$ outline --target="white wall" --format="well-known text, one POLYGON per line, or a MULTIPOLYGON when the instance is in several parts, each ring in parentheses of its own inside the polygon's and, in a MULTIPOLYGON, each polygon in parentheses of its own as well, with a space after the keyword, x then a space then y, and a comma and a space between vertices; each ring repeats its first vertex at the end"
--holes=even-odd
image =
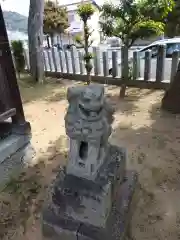
MULTIPOLYGON (((91 39, 93 40, 93 44, 95 45, 99 44, 100 40, 100 34, 99 29, 100 31, 99 22, 99 15, 100 15, 98 11, 96 11, 91 18, 91 19, 88 20, 88 26, 90 27, 91 31, 94 30, 92 34, 91 39)), ((70 23, 70 28, 71 26, 73 30, 73 27, 76 27, 80 29, 80 32, 78 33, 83 33, 83 23, 80 18, 77 14, 76 11, 71 11, 70 15, 71 14, 75 13, 74 14, 74 21, 70 23)))
MULTIPOLYGON (((69 9, 68 14, 70 15, 74 15, 74 21, 70 22, 69 21, 70 29, 72 29, 72 32, 76 31, 75 27, 76 28, 80 29, 78 30, 80 31, 75 34, 72 34, 71 36, 71 32, 69 32, 69 36, 65 35, 62 35, 62 43, 65 44, 71 44, 75 41, 73 41, 75 35, 78 34, 83 34, 83 23, 80 18, 76 12, 77 8, 77 6, 75 3, 74 5, 70 5, 67 9, 69 9)), ((93 41, 93 45, 97 45, 100 43, 100 39, 99 22, 99 16, 100 14, 98 10, 96 8, 96 11, 88 22, 88 26, 89 25, 91 30, 94 30, 92 34, 91 38, 93 41)), ((77 0, 68 1, 68 3, 73 3, 80 2, 77 0)), ((57 43, 57 33, 54 37, 54 43, 57 43)), ((69 20, 73 18, 71 17, 70 17, 69 20)), ((66 3, 62 4, 65 5, 66 3)), ((61 3, 60 5, 62 5, 61 3)))
POLYGON ((96 11, 93 15, 89 21, 89 25, 93 31, 91 38, 94 42, 93 41, 93 45, 98 45, 100 42, 100 34, 99 19, 99 15, 100 15, 98 11, 96 11))

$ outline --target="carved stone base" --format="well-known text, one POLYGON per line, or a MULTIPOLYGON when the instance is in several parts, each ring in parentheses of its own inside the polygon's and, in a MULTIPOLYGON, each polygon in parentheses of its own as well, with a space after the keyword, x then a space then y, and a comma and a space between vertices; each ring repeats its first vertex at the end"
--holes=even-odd
POLYGON ((43 211, 43 233, 44 239, 55 240, 63 239, 64 240, 74 240, 78 239, 85 240, 119 240, 123 238, 126 227, 126 225, 129 207, 134 190, 137 179, 136 173, 125 172, 125 167, 126 155, 124 150, 111 145, 109 161, 105 163, 94 182, 64 174, 63 171, 60 172, 53 186, 50 194, 43 211))

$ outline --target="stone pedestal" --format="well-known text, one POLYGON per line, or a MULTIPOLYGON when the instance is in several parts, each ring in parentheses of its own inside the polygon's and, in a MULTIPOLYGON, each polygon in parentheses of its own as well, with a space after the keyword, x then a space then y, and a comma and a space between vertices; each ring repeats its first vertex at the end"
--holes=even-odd
POLYGON ((85 240, 120 240, 124 239, 129 219, 130 209, 130 205, 137 180, 136 172, 126 172, 125 169, 126 155, 124 149, 118 148, 114 146, 110 146, 110 153, 106 161, 98 175, 95 181, 85 180, 72 175, 68 175, 62 170, 61 170, 52 186, 49 196, 44 207, 43 214, 43 236, 48 240, 74 240, 78 239, 85 240))
POLYGON ((126 149, 108 144, 108 139, 111 133, 111 127, 113 110, 105 100, 103 87, 98 85, 91 85, 68 89, 68 95, 69 107, 65 119, 66 132, 70 139, 70 147, 67 166, 65 170, 61 170, 52 186, 47 200, 45 203, 42 216, 43 233, 44 239, 53 240, 123 240, 127 227, 130 204, 137 180, 135 172, 126 172, 126 149))

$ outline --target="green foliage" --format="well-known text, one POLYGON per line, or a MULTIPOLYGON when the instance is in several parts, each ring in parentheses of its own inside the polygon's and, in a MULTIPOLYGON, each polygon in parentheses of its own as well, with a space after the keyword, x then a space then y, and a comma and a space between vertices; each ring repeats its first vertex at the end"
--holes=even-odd
POLYGON ((165 34, 170 37, 172 37, 180 35, 180 1, 176 0, 175 1, 175 5, 172 11, 169 13, 165 22, 165 34))
POLYGON ((84 55, 84 60, 87 61, 91 61, 89 60, 93 59, 93 54, 91 53, 86 54, 88 55, 84 55))
POLYGON ((84 48, 83 39, 81 35, 79 34, 80 35, 76 35, 74 39, 75 41, 79 46, 84 48))
POLYGON ((161 35, 163 33, 164 29, 164 24, 160 22, 156 22, 152 20, 148 20, 150 21, 143 21, 138 23, 133 26, 132 31, 129 36, 132 39, 136 39, 140 37, 149 37, 153 35, 161 35))
POLYGON ((58 6, 52 1, 47 0, 49 1, 45 2, 44 15, 44 33, 48 34, 52 34, 56 32, 59 33, 65 32, 64 31, 67 27, 68 29, 68 18, 66 9, 58 6))
POLYGON ((24 71, 25 65, 25 63, 24 50, 22 41, 18 40, 19 41, 13 41, 11 42, 12 50, 14 58, 16 70, 19 75, 20 78, 20 73, 24 71))
POLYGON ((83 4, 79 5, 77 12, 83 22, 87 22, 88 18, 89 20, 93 14, 94 14, 95 10, 92 4, 90 3, 86 3, 88 4, 83 4))
POLYGON ((128 1, 126 0, 117 5, 106 3, 102 6, 101 13, 100 23, 102 30, 105 35, 110 37, 115 36, 121 39, 123 43, 129 48, 138 38, 142 39, 150 36, 163 34, 165 25, 164 23, 165 19, 170 11, 172 10, 174 5, 174 1, 172 0, 130 0, 128 1))
POLYGON ((146 18, 150 18, 151 20, 158 21, 164 21, 170 12, 173 10, 174 6, 174 0, 141 0, 139 1, 142 7, 141 6, 141 11, 142 15, 146 17, 146 18))
POLYGON ((90 38, 92 34, 92 32, 88 26, 88 22, 87 24, 88 19, 90 19, 93 14, 94 14, 95 10, 92 4, 88 3, 87 4, 83 4, 79 5, 77 12, 79 16, 83 22, 84 26, 84 32, 83 36, 79 35, 78 34, 75 38, 76 43, 82 47, 83 47, 85 52, 84 56, 85 66, 87 74, 87 84, 90 84, 91 80, 90 73, 92 69, 91 58, 92 60, 93 56, 92 53, 89 53, 89 48, 92 44, 93 42, 90 38))

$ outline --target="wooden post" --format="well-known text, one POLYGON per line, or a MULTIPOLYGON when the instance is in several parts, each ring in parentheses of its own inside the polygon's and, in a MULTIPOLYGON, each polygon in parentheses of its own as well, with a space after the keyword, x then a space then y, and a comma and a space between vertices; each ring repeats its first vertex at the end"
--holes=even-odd
POLYGON ((44 70, 47 71, 47 67, 46 58, 45 51, 43 51, 43 56, 44 66, 44 70))
POLYGON ((140 66, 139 61, 139 52, 138 51, 134 51, 133 54, 133 80, 137 80, 139 77, 140 66))
MULTIPOLYGON (((6 89, 9 95, 10 99, 8 99, 11 106, 11 107, 16 109, 16 113, 12 118, 12 122, 16 127, 17 132, 22 133, 29 133, 30 129, 30 123, 26 122, 23 109, 22 102, 18 85, 14 66, 13 62, 9 43, 5 24, 3 16, 3 13, 0 4, 0 57, 0 63, 3 74, 8 86, 8 89, 6 89)), ((1 83, 1 78, 0 81, 1 83)))
POLYGON ((100 76, 100 55, 99 57, 100 53, 99 55, 99 49, 98 49, 95 47, 93 47, 93 51, 94 59, 93 57, 94 61, 94 74, 98 76, 99 74, 100 76))
POLYGON ((64 51, 65 56, 66 68, 67 73, 69 74, 70 70, 69 72, 69 68, 68 55, 68 51, 66 51, 68 50, 64 51))
POLYGON ((52 59, 54 67, 54 71, 57 72, 58 71, 57 68, 57 62, 56 55, 57 49, 54 47, 52 47, 52 59))
POLYGON ((117 52, 116 51, 112 51, 112 75, 114 79, 117 75, 117 52))
POLYGON ((109 75, 108 66, 108 54, 105 50, 105 52, 103 52, 103 73, 105 77, 109 75))
POLYGON ((49 50, 48 49, 47 54, 49 66, 49 71, 52 72, 53 70, 51 58, 51 51, 49 50))
POLYGON ((166 46, 164 45, 159 45, 158 49, 157 58, 156 78, 156 82, 162 82, 164 79, 164 68, 165 64, 166 50, 166 46))
POLYGON ((72 68, 73 74, 76 74, 76 68, 75 59, 74 52, 74 48, 73 46, 71 50, 71 54, 72 68))
POLYGON ((62 55, 62 51, 58 51, 58 53, 60 64, 60 70, 62 74, 63 72, 63 66, 62 55))
POLYGON ((179 55, 180 55, 178 50, 177 50, 173 52, 172 56, 171 71, 171 76, 170 81, 172 82, 177 71, 178 67, 179 59, 179 55))
POLYGON ((80 73, 82 76, 84 74, 83 67, 83 63, 82 52, 79 51, 78 54, 79 61, 80 73))
POLYGON ((152 57, 151 50, 149 50, 145 52, 145 60, 144 75, 144 81, 149 81, 151 77, 151 59, 152 57))

